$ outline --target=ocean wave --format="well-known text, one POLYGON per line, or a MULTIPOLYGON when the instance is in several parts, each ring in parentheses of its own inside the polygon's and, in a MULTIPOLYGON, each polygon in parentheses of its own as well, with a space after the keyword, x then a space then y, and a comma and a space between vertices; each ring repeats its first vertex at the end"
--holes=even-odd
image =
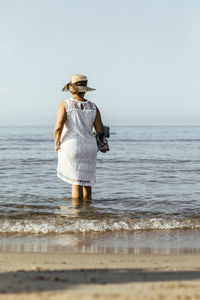
POLYGON ((200 229, 200 218, 185 218, 181 219, 159 218, 133 219, 129 218, 117 219, 105 219, 101 220, 97 219, 92 220, 80 219, 67 220, 62 218, 57 220, 55 218, 47 220, 12 220, 4 219, 0 220, 0 233, 23 233, 44 234, 48 234, 52 233, 57 234, 62 233, 72 233, 93 232, 97 232, 101 233, 106 232, 126 231, 157 230, 163 230, 186 229, 200 229))
POLYGON ((164 163, 162 164, 170 163, 177 164, 194 163, 199 163, 200 161, 200 160, 192 159, 191 160, 187 159, 176 159, 178 158, 170 159, 150 158, 135 158, 133 157, 129 159, 125 158, 122 159, 118 158, 107 158, 101 159, 103 158, 97 158, 97 161, 101 163, 111 164, 114 163, 133 163, 131 164, 140 163, 164 163))
POLYGON ((162 143, 171 142, 175 143, 182 142, 199 142, 200 140, 200 139, 196 138, 197 139, 189 139, 185 138, 187 139, 182 138, 178 139, 179 138, 171 139, 168 138, 164 139, 158 139, 160 138, 154 139, 149 138, 145 139, 136 139, 126 138, 122 138, 120 139, 115 139, 117 140, 113 139, 112 141, 122 142, 126 143, 124 142, 132 143, 145 142, 162 143))

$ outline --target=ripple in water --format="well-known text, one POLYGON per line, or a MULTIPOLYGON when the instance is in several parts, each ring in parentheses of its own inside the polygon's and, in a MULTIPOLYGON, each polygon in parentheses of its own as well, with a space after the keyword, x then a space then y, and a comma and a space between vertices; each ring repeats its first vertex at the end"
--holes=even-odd
POLYGON ((111 151, 105 154, 98 153, 97 168, 97 183, 94 189, 92 204, 84 207, 71 207, 71 199, 67 199, 71 193, 71 187, 57 178, 56 173, 57 156, 54 152, 53 135, 53 127, 0 127, 1 154, 0 163, 1 192, 0 197, 0 232, 39 233, 43 234, 58 233, 123 231, 187 229, 199 229, 200 220, 199 159, 199 145, 200 127, 170 127, 160 126, 150 127, 146 126, 120 127, 111 127, 110 147, 111 151), (67 207, 65 210, 60 207, 67 207))

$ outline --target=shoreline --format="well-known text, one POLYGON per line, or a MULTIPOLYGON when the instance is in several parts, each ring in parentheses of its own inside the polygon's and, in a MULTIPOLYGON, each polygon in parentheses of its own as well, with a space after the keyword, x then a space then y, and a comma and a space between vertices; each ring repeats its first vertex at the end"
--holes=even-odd
POLYGON ((167 256, 163 255, 124 255, 78 254, 34 253, 1 253, 0 258, 0 299, 17 299, 21 300, 26 299, 54 299, 85 299, 89 300, 100 299, 150 299, 200 299, 200 255, 183 255, 175 256, 171 255, 167 256))
POLYGON ((97 232, 85 233, 51 234, 37 234, 5 233, 0 235, 0 253, 6 253, 10 252, 17 253, 44 253, 89 254, 131 254, 138 255, 142 254, 153 255, 169 255, 200 254, 200 237, 199 230, 154 230, 152 231, 135 231, 131 232, 127 231, 121 232, 107 232, 101 233, 97 232))

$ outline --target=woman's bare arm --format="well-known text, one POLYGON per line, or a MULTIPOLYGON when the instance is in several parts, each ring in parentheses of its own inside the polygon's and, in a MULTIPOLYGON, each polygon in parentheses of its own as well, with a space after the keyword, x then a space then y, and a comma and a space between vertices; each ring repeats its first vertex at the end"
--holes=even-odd
POLYGON ((65 101, 62 101, 60 105, 59 106, 57 113, 56 123, 54 129, 54 133, 55 149, 56 153, 59 149, 60 147, 60 139, 62 132, 64 124, 67 118, 67 115, 65 107, 65 101))
POLYGON ((94 126, 98 134, 100 134, 100 135, 104 133, 104 127, 101 119, 101 115, 99 110, 96 106, 96 117, 94 122, 94 126))

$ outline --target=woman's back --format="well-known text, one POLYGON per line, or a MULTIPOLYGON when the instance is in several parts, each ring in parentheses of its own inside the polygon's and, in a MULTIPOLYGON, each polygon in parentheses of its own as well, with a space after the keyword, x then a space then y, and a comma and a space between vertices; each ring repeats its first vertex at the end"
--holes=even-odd
POLYGON ((83 139, 90 139, 94 140, 94 137, 92 133, 92 130, 96 116, 96 106, 93 102, 86 100, 87 101, 82 101, 72 98, 65 100, 65 106, 67 115, 67 119, 64 125, 63 131, 61 137, 61 142, 63 142, 67 139, 71 138, 74 139, 78 139, 79 141, 83 139))
POLYGON ((67 99, 65 107, 66 109, 67 118, 64 125, 61 137, 61 143, 60 148, 58 152, 58 164, 57 173, 59 177, 68 182, 73 184, 77 184, 92 185, 96 183, 95 172, 96 167, 97 145, 96 140, 93 134, 92 135, 92 130, 96 116, 96 108, 95 104, 90 101, 82 101, 73 98, 67 99))

